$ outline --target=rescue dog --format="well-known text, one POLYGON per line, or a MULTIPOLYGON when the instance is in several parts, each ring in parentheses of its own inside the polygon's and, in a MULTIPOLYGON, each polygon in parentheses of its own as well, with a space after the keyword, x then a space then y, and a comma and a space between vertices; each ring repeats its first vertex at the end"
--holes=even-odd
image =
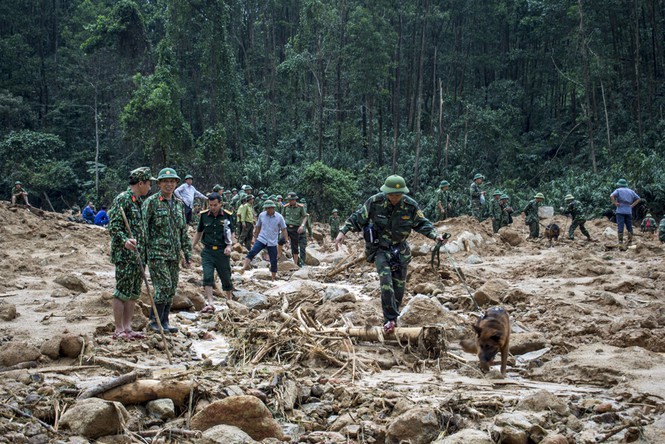
POLYGON ((544 231, 544 234, 545 238, 549 240, 549 245, 551 246, 553 240, 557 242, 558 244, 558 239, 560 235, 560 229, 558 225, 553 223, 552 223, 548 225, 544 231))
POLYGON ((505 378, 506 374, 506 368, 509 350, 509 342, 511 329, 509 316, 503 308, 499 307, 495 307, 487 310, 482 318, 481 317, 473 327, 477 336, 476 340, 468 339, 461 341, 462 348, 468 353, 477 353, 479 360, 479 368, 485 373, 489 371, 490 364, 493 360, 497 353, 501 352, 501 373, 505 378))

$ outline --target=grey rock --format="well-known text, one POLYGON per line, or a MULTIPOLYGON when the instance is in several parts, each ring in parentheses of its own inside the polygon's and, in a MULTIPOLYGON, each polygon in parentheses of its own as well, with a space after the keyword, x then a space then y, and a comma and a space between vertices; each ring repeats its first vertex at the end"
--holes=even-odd
POLYGON ((249 435, 236 426, 222 424, 213 427, 203 432, 202 437, 197 442, 200 444, 250 444, 257 443, 257 441, 253 440, 249 435))
POLYGON ((64 413, 59 422, 60 427, 70 430, 74 434, 82 435, 88 438, 93 439, 106 435, 111 435, 116 434, 122 431, 119 415, 123 418, 123 423, 129 419, 129 415, 122 404, 115 402, 109 402, 96 398, 91 398, 78 401, 64 413))
POLYGON ((423 407, 411 410, 397 417, 388 427, 386 437, 386 444, 399 444, 403 442, 409 442, 412 444, 429 444, 437 437, 440 431, 440 426, 437 412, 432 408, 423 407))
POLYGON ((237 290, 233 292, 234 299, 235 297, 239 303, 251 309, 263 309, 269 307, 268 298, 264 295, 260 293, 247 291, 243 290, 237 290))
POLYGON ((54 282, 70 290, 80 293, 88 293, 88 288, 82 280, 76 276, 70 274, 68 275, 62 275, 57 277, 54 282))
POLYGON ((472 429, 464 429, 452 435, 436 440, 431 444, 471 444, 469 443, 478 444, 493 444, 491 437, 485 432, 472 429))
POLYGON ((484 262, 479 256, 475 255, 471 255, 466 259, 466 263, 471 265, 480 264, 484 262))
POLYGON ((155 418, 165 421, 169 419, 175 418, 175 409, 174 404, 172 399, 166 398, 151 401, 146 404, 146 408, 149 415, 155 418))
POLYGON ((324 301, 341 302, 356 302, 355 296, 347 289, 343 287, 333 286, 328 286, 325 291, 324 296, 324 301))
POLYGON ((545 390, 541 390, 519 401, 516 409, 524 411, 542 412, 553 411, 562 416, 566 416, 570 413, 567 405, 553 394, 545 390))
POLYGON ((433 299, 423 295, 417 295, 410 300, 406 306, 402 309, 398 323, 401 326, 419 326, 436 324, 439 320, 445 316, 446 310, 437 299, 433 299))
POLYGON ((16 318, 17 316, 16 305, 6 302, 0 301, 0 319, 4 321, 10 321, 16 318))
POLYGON ((15 342, 9 342, 0 347, 0 366, 4 366, 9 367, 23 362, 34 361, 40 357, 41 353, 35 346, 23 341, 19 341, 15 342))

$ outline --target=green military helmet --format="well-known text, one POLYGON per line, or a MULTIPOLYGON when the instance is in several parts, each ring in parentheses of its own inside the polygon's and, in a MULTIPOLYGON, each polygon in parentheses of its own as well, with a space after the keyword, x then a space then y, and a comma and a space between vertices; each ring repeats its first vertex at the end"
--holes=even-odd
POLYGON ((573 195, 571 194, 567 194, 564 198, 565 201, 567 202, 571 201, 575 199, 573 195))
POLYGON ((332 213, 338 213, 338 211, 336 208, 332 210, 332 213))
POLYGON ((277 194, 276 199, 283 199, 282 195, 278 195, 277 194))
POLYGON ((261 192, 263 193, 260 193, 260 197, 263 198, 267 198, 268 196, 269 195, 265 192, 261 192))
POLYGON ((401 176, 395 175, 390 175, 385 181, 384 185, 382 185, 380 189, 383 193, 387 194, 396 193, 408 193, 409 191, 406 185, 405 181, 401 176))
POLYGON ((269 200, 274 200, 272 201, 276 200, 276 196, 273 194, 269 196, 268 197, 269 200))
POLYGON ((494 189, 493 196, 501 196, 503 194, 501 190, 496 189, 495 191, 494 189))
POLYGON ((509 198, 510 197, 506 194, 503 194, 500 196, 500 200, 508 200, 509 198))
POLYGON ((231 194, 231 191, 229 190, 224 190, 223 193, 224 195, 231 194))
POLYGON ((297 200, 298 198, 297 194, 294 192, 289 192, 287 195, 287 200, 297 200))
POLYGON ((540 198, 541 199, 545 199, 545 195, 544 197, 543 193, 540 192, 538 193, 533 197, 536 199, 540 198))
POLYGON ((476 173, 473 178, 473 181, 480 179, 486 179, 484 178, 486 177, 481 174, 480 173, 476 173))
POLYGON ((270 207, 275 208, 276 206, 275 202, 271 200, 266 200, 263 204, 263 208, 265 209, 270 208, 270 207))
POLYGON ((216 192, 223 189, 223 187, 219 184, 217 184, 211 189, 216 192))
POLYGON ((192 175, 188 174, 187 174, 184 179, 185 180, 192 179, 192 180, 194 179, 192 175))
POLYGON ((234 187, 234 189, 233 187, 231 191, 233 192, 237 192, 238 190, 238 189, 234 187))
POLYGON ((22 182, 17 180, 16 182, 15 180, 15 185, 22 185, 22 182))
POLYGON ((628 183, 626 179, 625 179, 622 178, 617 181, 616 186, 623 187, 628 187, 628 183))
POLYGON ((175 179, 179 182, 181 180, 174 169, 172 168, 167 168, 169 167, 161 169, 160 171, 157 180, 170 179, 175 179))
POLYGON ((442 180, 439 185, 440 188, 446 186, 450 186, 449 182, 446 180, 442 180))
POLYGON ((647 213, 645 217, 650 218, 652 217, 652 214, 651 213, 647 213))
POLYGON ((129 177, 130 182, 140 182, 150 180, 157 180, 152 175, 149 167, 140 167, 131 171, 129 177))

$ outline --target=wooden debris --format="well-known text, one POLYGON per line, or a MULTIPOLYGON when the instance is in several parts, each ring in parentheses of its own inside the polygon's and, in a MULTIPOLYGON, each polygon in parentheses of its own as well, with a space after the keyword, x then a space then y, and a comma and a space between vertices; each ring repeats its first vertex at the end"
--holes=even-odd
POLYGON ((90 398, 116 387, 131 383, 137 380, 139 376, 137 372, 130 372, 132 373, 125 374, 119 377, 113 379, 83 392, 79 395, 79 399, 83 399, 90 398))
POLYGON ((172 399, 175 405, 179 407, 185 406, 189 398, 192 387, 195 387, 195 383, 191 381, 173 381, 151 380, 139 380, 119 387, 113 388, 99 395, 99 397, 106 400, 119 402, 126 405, 142 404, 149 401, 162 398, 167 398, 172 399))

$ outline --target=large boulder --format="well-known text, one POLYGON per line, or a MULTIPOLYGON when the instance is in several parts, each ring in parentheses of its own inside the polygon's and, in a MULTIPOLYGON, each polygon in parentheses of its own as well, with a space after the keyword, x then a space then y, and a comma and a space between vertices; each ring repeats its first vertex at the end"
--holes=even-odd
POLYGON ((70 290, 80 293, 88 293, 88 288, 82 280, 76 276, 70 274, 68 275, 62 275, 57 277, 54 282, 70 290))
POLYGON ((567 416, 569 413, 569 409, 566 403, 565 403, 551 393, 545 390, 541 390, 519 401, 516 408, 523 411, 542 412, 553 411, 561 416, 567 416))
POLYGON ((386 437, 386 444, 399 444, 403 442, 408 442, 412 444, 429 444, 440 434, 440 428, 439 419, 436 411, 432 408, 423 407, 410 410, 397 417, 388 427, 386 437))
POLYGON ((481 306, 490 305, 498 305, 500 302, 504 293, 509 289, 509 283, 502 279, 490 279, 478 289, 474 294, 475 301, 481 306))
POLYGON ((9 367, 23 362, 34 361, 40 358, 41 353, 35 346, 23 341, 18 341, 16 342, 9 342, 0 347, 0 366, 9 367))
POLYGON ((269 308, 268 299, 266 296, 260 293, 243 290, 237 290, 233 292, 234 298, 240 303, 247 307, 251 309, 260 309, 269 308))
POLYGON ((255 396, 245 395, 243 396, 232 396, 212 403, 191 418, 191 429, 205 431, 217 425, 224 424, 236 426, 245 432, 253 439, 259 441, 265 438, 273 437, 283 439, 283 433, 279 424, 273 417, 271 413, 262 401, 255 396))
POLYGON ((512 246, 519 246, 524 240, 519 232, 509 227, 503 227, 498 232, 501 240, 506 243, 512 246))
POLYGON ((544 335, 539 332, 525 332, 521 333, 517 333, 511 334, 510 341, 510 353, 514 355, 520 355, 545 348, 547 345, 547 341, 544 335))
POLYGON ((54 360, 58 359, 60 356, 60 346, 62 339, 62 335, 56 334, 45 341, 40 347, 40 353, 54 360))
POLYGON ((431 444, 471 444, 469 443, 478 444, 493 444, 491 437, 485 432, 473 429, 464 429, 452 435, 436 440, 431 444))
POLYGON ((341 302, 356 302, 356 298, 347 288, 338 286, 331 285, 326 288, 324 295, 324 301, 341 302))
POLYGON ((399 319, 399 326, 418 326, 431 325, 437 323, 439 319, 444 317, 446 311, 438 300, 422 295, 417 295, 411 299, 407 305, 402 310, 399 319))
POLYGON ((189 297, 182 292, 178 291, 175 295, 172 302, 171 310, 176 311, 187 310, 194 306, 189 297))
POLYGON ((98 398, 90 398, 78 401, 65 412, 60 419, 59 424, 61 428, 70 430, 73 434, 82 435, 90 439, 95 439, 102 436, 118 434, 122 432, 122 424, 129 420, 129 416, 122 403, 105 401, 98 398))
POLYGON ((213 427, 203 432, 201 438, 197 440, 197 444, 253 444, 258 442, 253 440, 250 436, 239 428, 234 426, 221 424, 213 427))
POLYGON ((6 321, 10 321, 16 318, 17 316, 16 305, 6 302, 0 301, 0 320, 6 321))

